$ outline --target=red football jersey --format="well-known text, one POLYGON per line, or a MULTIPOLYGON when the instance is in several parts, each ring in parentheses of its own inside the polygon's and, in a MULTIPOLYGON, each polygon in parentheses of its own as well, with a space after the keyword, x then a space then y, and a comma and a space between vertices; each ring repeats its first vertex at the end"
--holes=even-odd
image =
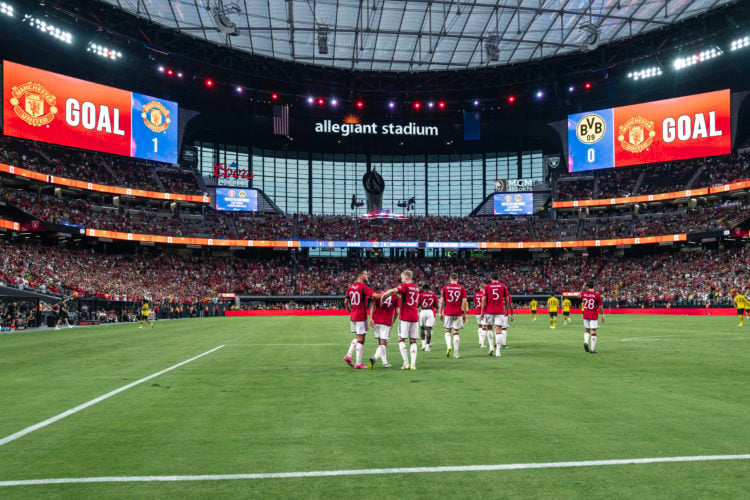
POLYGON ((447 316, 460 316, 463 314, 462 305, 463 299, 467 299, 467 294, 465 288, 458 284, 450 284, 442 288, 441 296, 443 301, 443 314, 447 316))
MULTIPOLYGON (((393 322, 393 315, 396 308, 399 304, 399 297, 394 295, 385 298, 381 298, 375 301, 375 306, 372 317, 374 323, 382 325, 392 326, 393 322)), ((378 292, 382 294, 386 292, 378 292)))
POLYGON ((478 309, 481 308, 482 298, 485 294, 484 290, 480 290, 475 293, 473 301, 474 301, 474 307, 478 309))
POLYGON ((418 308, 420 291, 418 287, 413 283, 406 284, 402 284, 397 287, 401 297, 400 306, 401 304, 400 315, 400 319, 404 321, 413 322, 417 322, 419 318, 418 308))
POLYGON ((599 307, 603 305, 602 297, 597 292, 589 291, 583 291, 580 295, 583 313, 583 319, 590 320, 598 320, 599 311, 599 307))
POLYGON ((345 294, 349 301, 351 310, 350 313, 350 321, 365 321, 367 318, 367 298, 372 296, 374 292, 367 284, 356 282, 348 287, 345 294))
POLYGON ((434 311, 437 304, 437 296, 432 292, 424 292, 420 294, 419 302, 421 309, 430 309, 434 311))
POLYGON ((492 282, 485 287, 486 304, 485 307, 485 314, 494 315, 505 315, 506 313, 505 309, 506 299, 510 304, 510 295, 506 286, 502 283, 496 282, 492 282))

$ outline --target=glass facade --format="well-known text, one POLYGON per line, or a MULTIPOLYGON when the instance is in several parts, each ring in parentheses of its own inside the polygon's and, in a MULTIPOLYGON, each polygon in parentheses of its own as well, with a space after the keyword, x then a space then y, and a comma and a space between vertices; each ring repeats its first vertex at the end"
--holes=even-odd
POLYGON ((285 213, 336 214, 352 214, 350 206, 352 195, 365 201, 365 192, 361 182, 368 164, 382 175, 386 183, 382 208, 397 213, 406 212, 397 204, 414 199, 413 215, 427 215, 466 216, 493 191, 496 179, 520 179, 543 180, 543 155, 541 151, 501 153, 438 155, 408 155, 404 156, 382 155, 324 154, 267 150, 254 147, 250 153, 246 147, 196 142, 199 152, 199 167, 204 177, 212 178, 215 164, 236 162, 241 169, 251 165, 253 176, 250 185, 261 190, 285 213))

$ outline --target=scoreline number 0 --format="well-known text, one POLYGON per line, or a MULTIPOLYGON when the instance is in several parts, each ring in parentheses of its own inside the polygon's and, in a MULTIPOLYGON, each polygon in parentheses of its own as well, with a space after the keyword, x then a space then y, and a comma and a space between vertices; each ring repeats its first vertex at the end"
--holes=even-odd
POLYGON ((595 162, 596 158, 596 152, 594 148, 588 148, 587 151, 587 160, 590 164, 591 163, 595 162))

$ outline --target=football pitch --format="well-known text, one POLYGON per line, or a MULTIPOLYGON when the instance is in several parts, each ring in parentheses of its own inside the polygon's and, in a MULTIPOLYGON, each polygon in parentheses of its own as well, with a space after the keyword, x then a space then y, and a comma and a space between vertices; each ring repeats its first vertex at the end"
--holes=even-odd
MULTIPOLYGON (((747 498, 750 465, 750 325, 738 329, 735 317, 609 316, 600 331, 597 355, 584 353, 580 315, 569 325, 550 330, 545 317, 518 316, 509 331, 508 348, 498 360, 479 348, 473 317, 462 333, 461 359, 447 359, 442 331, 433 338, 433 352, 419 352, 416 371, 403 371, 396 341, 388 347, 391 369, 353 370, 342 361, 350 340, 347 317, 218 318, 158 322, 155 328, 139 330, 133 324, 0 335, 0 498, 442 498, 747 498)), ((374 353, 375 343, 367 336, 366 359, 374 353)))

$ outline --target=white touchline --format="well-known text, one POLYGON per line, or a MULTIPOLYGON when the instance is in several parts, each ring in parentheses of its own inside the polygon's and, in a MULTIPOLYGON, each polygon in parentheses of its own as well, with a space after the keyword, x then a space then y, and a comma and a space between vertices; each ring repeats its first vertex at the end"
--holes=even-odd
POLYGON ((50 418, 26 428, 13 434, 0 439, 0 447, 37 430, 47 426, 87 408, 129 389, 189 363, 214 352, 226 346, 220 345, 210 350, 143 378, 128 384, 82 404, 50 418))
POLYGON ((583 461, 482 465, 396 468, 339 470, 242 474, 204 475, 144 476, 84 477, 80 478, 60 478, 0 481, 0 487, 63 484, 107 483, 144 482, 168 482, 278 479, 319 477, 355 476, 397 474, 414 474, 448 472, 470 472, 584 467, 663 463, 719 461, 736 460, 750 460, 750 454, 732 455, 685 456, 583 461))

